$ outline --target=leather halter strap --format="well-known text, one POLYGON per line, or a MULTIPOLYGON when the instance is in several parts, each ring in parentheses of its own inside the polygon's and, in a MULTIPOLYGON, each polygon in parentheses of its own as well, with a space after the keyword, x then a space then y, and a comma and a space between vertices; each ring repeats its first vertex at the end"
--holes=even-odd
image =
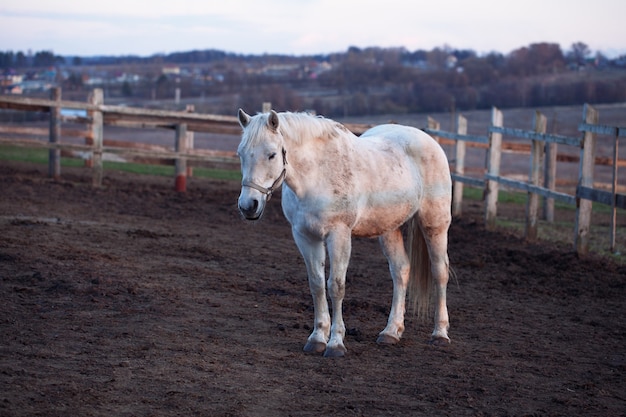
POLYGON ((284 148, 282 149, 283 163, 284 167, 280 175, 272 184, 269 188, 264 187, 251 181, 242 180, 242 186, 252 188, 257 190, 266 195, 266 201, 269 201, 274 191, 281 185, 285 178, 286 174, 286 167, 287 163, 286 158, 286 152, 284 148))

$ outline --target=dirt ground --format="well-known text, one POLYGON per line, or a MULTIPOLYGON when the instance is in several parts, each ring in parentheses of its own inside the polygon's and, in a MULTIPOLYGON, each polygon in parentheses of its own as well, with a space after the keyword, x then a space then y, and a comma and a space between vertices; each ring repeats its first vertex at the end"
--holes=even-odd
POLYGON ((173 192, 173 179, 107 172, 103 188, 92 190, 89 170, 64 168, 61 181, 46 179, 44 166, 0 162, 0 416, 397 416, 422 415, 477 416, 626 416, 626 267, 598 257, 577 258, 569 248, 527 243, 512 234, 487 232, 483 229, 478 204, 470 202, 451 228, 449 254, 458 279, 448 287, 452 345, 442 348, 427 344, 432 327, 409 316, 404 339, 396 346, 377 346, 375 339, 384 326, 391 301, 391 279, 376 240, 355 239, 348 276, 344 316, 348 329, 346 358, 329 359, 301 352, 314 319, 305 270, 276 196, 260 223, 246 224, 236 210, 239 183, 191 179, 187 194, 173 192))

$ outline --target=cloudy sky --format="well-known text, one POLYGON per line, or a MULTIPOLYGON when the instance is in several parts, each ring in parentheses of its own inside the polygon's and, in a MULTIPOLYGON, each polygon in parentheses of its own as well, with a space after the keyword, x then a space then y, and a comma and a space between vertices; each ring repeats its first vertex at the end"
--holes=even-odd
POLYGON ((198 49, 216 49, 237 53, 254 54, 273 53, 301 55, 344 51, 351 46, 404 47, 411 51, 447 45, 459 49, 472 49, 480 54, 495 51, 507 54, 514 49, 537 42, 557 42, 565 52, 576 42, 585 42, 593 52, 600 51, 611 58, 626 53, 626 0, 519 0, 479 1, 457 0, 126 0, 0 0, 0 51, 31 51, 51 50, 58 55, 148 55, 198 49))

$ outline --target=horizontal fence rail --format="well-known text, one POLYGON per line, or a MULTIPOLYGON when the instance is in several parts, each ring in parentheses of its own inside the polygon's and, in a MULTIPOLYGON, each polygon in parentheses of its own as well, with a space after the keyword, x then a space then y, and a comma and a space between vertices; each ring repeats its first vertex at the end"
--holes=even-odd
POLYGON ((572 146, 580 146, 583 141, 579 138, 575 138, 558 135, 547 134, 538 132, 528 131, 521 129, 496 126, 491 126, 489 129, 489 133, 499 133, 503 135, 524 139, 541 141, 543 142, 560 144, 572 146))
POLYGON ((441 131, 443 130, 428 128, 421 129, 432 136, 441 137, 458 141, 462 141, 471 142, 479 144, 488 144, 489 140, 488 136, 480 136, 463 134, 451 132, 441 131))
POLYGON ((621 137, 626 137, 626 127, 618 127, 598 125, 591 124, 585 123, 580 123, 578 130, 581 132, 590 132, 595 134, 599 134, 603 135, 621 137))

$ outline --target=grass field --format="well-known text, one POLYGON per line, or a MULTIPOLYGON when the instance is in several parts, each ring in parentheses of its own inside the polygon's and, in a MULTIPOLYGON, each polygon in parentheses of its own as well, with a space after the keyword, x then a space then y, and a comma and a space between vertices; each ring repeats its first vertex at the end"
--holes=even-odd
MULTIPOLYGON (((44 164, 48 164, 48 151, 44 149, 12 146, 0 145, 0 160, 9 160, 44 164)), ((103 164, 105 172, 109 170, 128 172, 139 174, 166 176, 174 176, 175 170, 173 166, 163 165, 157 165, 104 161, 103 164)), ((238 170, 215 169, 200 167, 194 167, 194 176, 205 178, 232 180, 240 180, 241 176, 238 170)), ((61 166, 70 167, 80 167, 85 165, 84 160, 75 158, 61 158, 61 166)))

